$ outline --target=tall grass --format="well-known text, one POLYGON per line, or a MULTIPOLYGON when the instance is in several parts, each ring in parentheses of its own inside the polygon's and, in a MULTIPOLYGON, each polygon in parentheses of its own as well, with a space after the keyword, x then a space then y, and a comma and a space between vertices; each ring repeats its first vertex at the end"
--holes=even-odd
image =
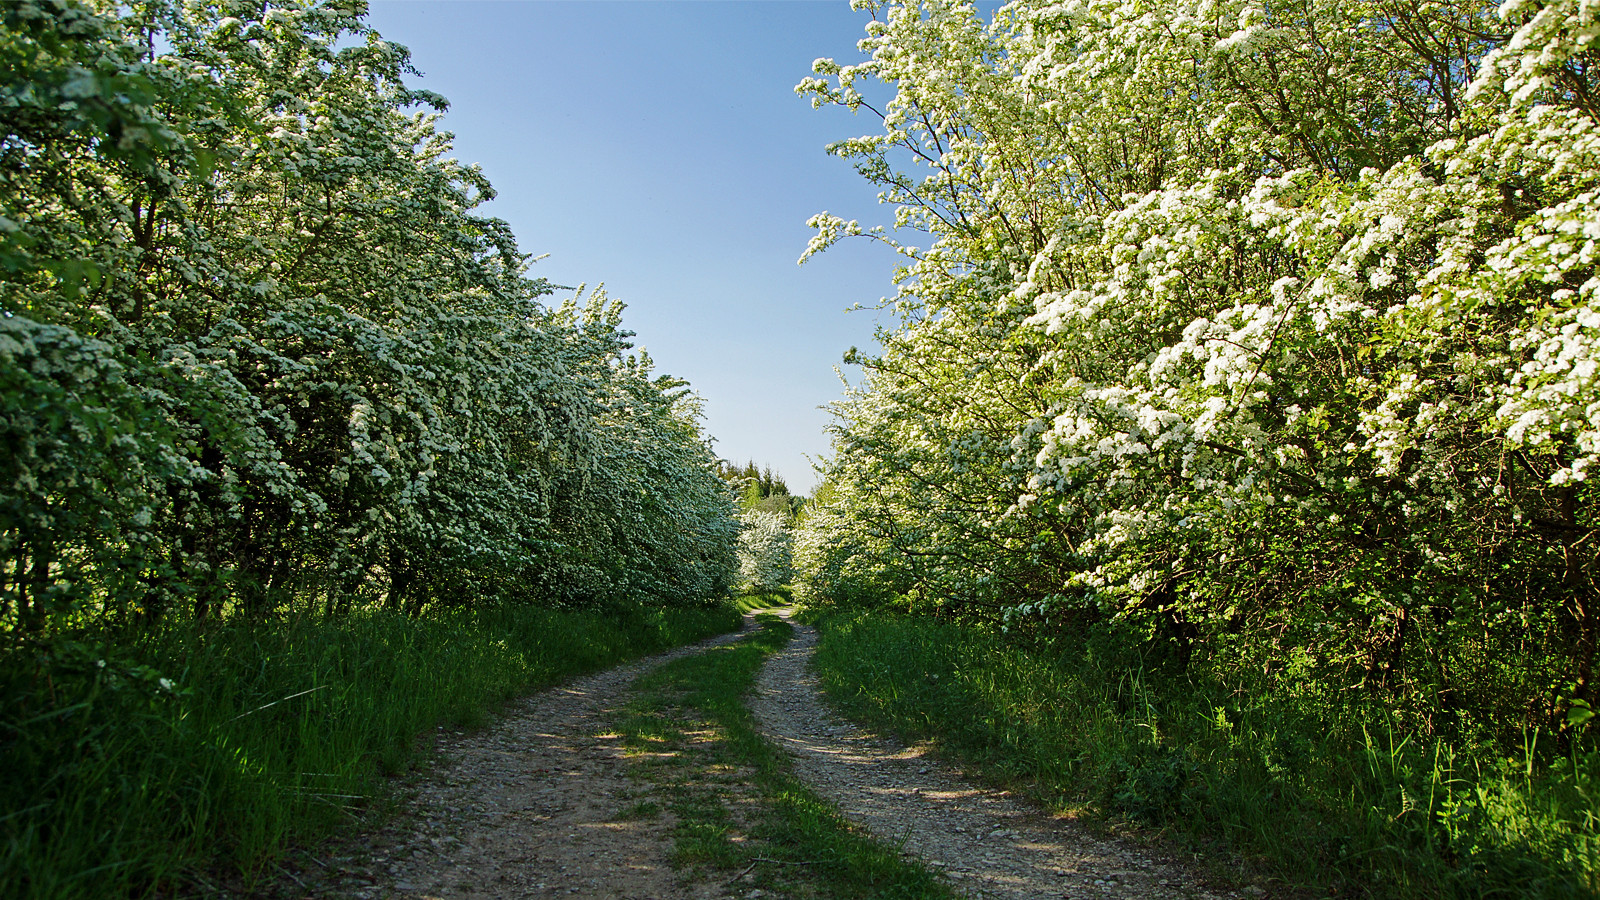
POLYGON ((1564 741, 1530 733, 1512 749, 1402 733, 1385 711, 1352 704, 1333 709, 1296 697, 1144 672, 1082 644, 1070 650, 1019 647, 981 629, 920 619, 864 616, 824 618, 816 665, 829 694, 851 713, 916 739, 928 738, 992 772, 1027 780, 1048 800, 1094 815, 1153 825, 1224 858, 1247 860, 1263 876, 1320 896, 1417 897, 1591 897, 1600 895, 1600 751, 1584 736, 1564 741))
POLYGON ((312 840, 356 819, 383 794, 382 775, 401 769, 413 758, 419 734, 438 725, 475 725, 496 703, 535 687, 737 627, 740 615, 729 605, 698 609, 579 612, 511 606, 444 611, 415 619, 378 610, 338 620, 172 627, 119 642, 113 634, 81 635, 0 659, 0 897, 70 898, 150 895, 205 869, 228 869, 250 879, 294 841, 312 840))

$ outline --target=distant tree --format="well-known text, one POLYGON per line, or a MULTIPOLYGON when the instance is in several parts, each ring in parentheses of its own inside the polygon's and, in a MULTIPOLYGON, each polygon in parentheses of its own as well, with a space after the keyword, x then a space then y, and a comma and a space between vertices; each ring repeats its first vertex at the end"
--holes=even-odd
POLYGON ((780 475, 776 474, 770 466, 760 467, 752 460, 741 466, 723 460, 720 471, 722 478, 730 484, 738 494, 740 510, 747 512, 757 510, 768 512, 779 517, 792 527, 805 503, 805 497, 793 495, 780 475))
POLYGON ((787 521, 779 516, 763 510, 751 510, 740 515, 743 526, 739 541, 739 576, 741 588, 749 593, 767 593, 781 589, 787 585, 792 575, 793 537, 787 521))

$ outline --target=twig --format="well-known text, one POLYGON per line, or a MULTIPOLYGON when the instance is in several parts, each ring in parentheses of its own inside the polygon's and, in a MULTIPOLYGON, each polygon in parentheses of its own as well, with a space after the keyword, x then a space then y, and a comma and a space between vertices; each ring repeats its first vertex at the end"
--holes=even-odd
POLYGON ((309 893, 310 889, 306 884, 291 871, 281 865, 276 866, 286 875, 303 889, 309 893))
POLYGON ((778 865, 790 865, 807 866, 816 864, 815 861, 796 861, 780 860, 761 857, 757 857, 755 862, 766 862, 778 865))
POLYGON ((741 879, 755 868, 762 859, 758 858, 748 866, 726 882, 725 884, 731 884, 741 879))
POLYGON ((762 857, 755 857, 750 865, 725 883, 730 884, 741 879, 748 874, 760 863, 764 862, 779 865, 813 865, 815 861, 791 861, 774 859, 762 857))

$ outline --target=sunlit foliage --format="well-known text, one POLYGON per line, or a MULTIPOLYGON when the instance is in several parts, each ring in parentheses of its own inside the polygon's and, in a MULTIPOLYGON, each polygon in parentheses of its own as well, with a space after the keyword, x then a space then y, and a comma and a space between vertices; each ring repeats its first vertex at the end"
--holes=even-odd
MULTIPOLYGON (((1590 478, 1600 451, 1599 147, 1595 5, 1577 1, 1485 3, 1210 0, 1017 0, 985 20, 970 2, 858 2, 873 15, 858 66, 819 60, 801 93, 881 118, 881 130, 834 144, 895 205, 898 229, 865 232, 900 249, 898 325, 836 410, 835 454, 799 539, 800 587, 817 600, 896 601, 1034 632, 1110 629, 1169 662, 1255 688, 1302 691, 1336 705, 1361 695, 1398 708, 1420 730, 1511 737, 1525 725, 1569 729, 1596 703, 1600 542, 1590 478)), ((823 213, 809 254, 864 229, 823 213)))
POLYGON ((411 611, 490 598, 579 606, 625 600, 682 605, 725 593, 735 573, 736 509, 699 426, 698 400, 630 347, 618 304, 595 290, 552 305, 504 222, 474 212, 493 192, 481 172, 450 157, 450 136, 435 127, 444 99, 407 87, 408 53, 365 26, 361 2, 89 3, 25 0, 0 7, 0 367, 0 625, 16 641, 63 626, 315 609, 332 615, 371 602, 411 611))

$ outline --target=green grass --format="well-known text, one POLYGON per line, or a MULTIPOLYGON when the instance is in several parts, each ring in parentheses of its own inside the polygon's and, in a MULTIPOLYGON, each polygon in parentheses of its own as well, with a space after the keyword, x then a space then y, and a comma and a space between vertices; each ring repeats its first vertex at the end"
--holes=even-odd
POLYGON ((772 616, 762 616, 762 629, 738 643, 674 662, 642 677, 615 727, 635 756, 634 775, 652 784, 664 807, 675 816, 675 863, 707 878, 728 879, 743 875, 749 887, 762 887, 785 896, 836 898, 920 898, 946 900, 954 895, 929 871, 850 825, 833 807, 794 778, 788 757, 759 733, 744 701, 767 656, 787 643, 792 627, 772 616))
POLYGON ((559 611, 511 606, 435 613, 415 620, 382 611, 362 612, 337 622, 306 621, 170 628, 122 646, 103 634, 0 657, 0 897, 101 898, 162 894, 201 870, 230 872, 245 884, 289 848, 359 821, 385 797, 385 776, 413 762, 421 733, 439 725, 476 726, 498 703, 528 690, 737 627, 739 615, 730 605, 680 610, 559 611))
POLYGON ((1026 649, 976 628, 907 617, 825 616, 815 663, 829 697, 849 714, 912 740, 932 739, 940 749, 992 775, 1028 786, 1045 801, 1101 822, 1169 836, 1223 865, 1270 884, 1273 894, 1415 898, 1465 897, 1570 898, 1600 896, 1600 755, 1588 740, 1558 750, 1552 741, 1507 751, 1398 734, 1383 709, 1317 710, 1281 693, 1225 690, 1196 676, 1163 678, 1110 662, 1088 650, 1026 649))
POLYGON ((742 612, 757 612, 787 606, 793 601, 786 591, 777 593, 753 594, 742 594, 735 597, 734 602, 737 608, 742 612))

